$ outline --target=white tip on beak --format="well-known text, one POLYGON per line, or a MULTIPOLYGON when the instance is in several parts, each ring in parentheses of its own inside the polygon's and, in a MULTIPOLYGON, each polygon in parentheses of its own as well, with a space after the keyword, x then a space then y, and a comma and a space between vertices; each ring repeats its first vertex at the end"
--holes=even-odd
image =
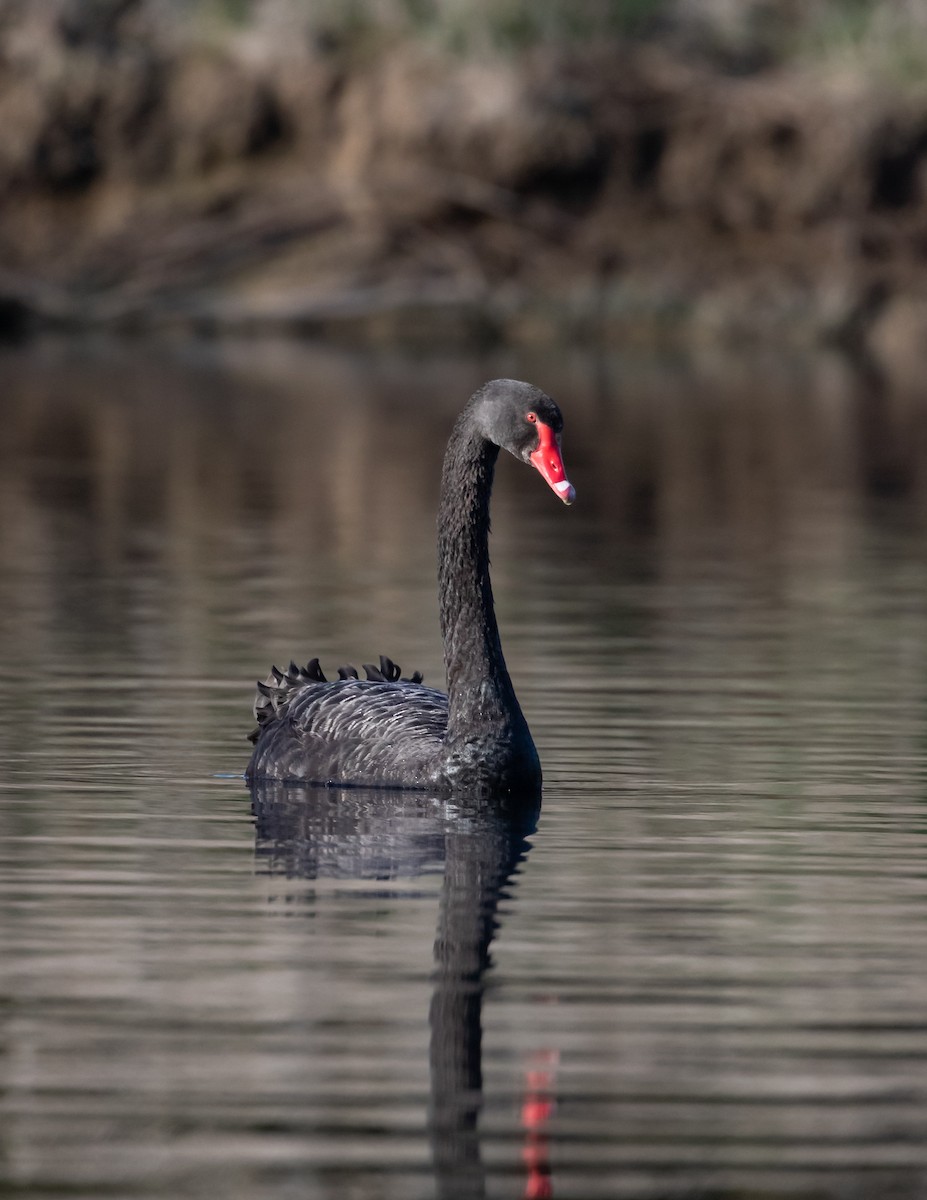
POLYGON ((552 485, 554 491, 558 494, 565 504, 570 505, 575 499, 575 490, 568 480, 564 479, 552 485))

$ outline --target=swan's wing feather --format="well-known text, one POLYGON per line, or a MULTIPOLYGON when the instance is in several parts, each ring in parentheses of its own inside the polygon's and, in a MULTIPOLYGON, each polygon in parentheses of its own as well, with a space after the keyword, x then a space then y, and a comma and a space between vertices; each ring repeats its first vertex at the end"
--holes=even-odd
MULTIPOLYGON (((447 725, 447 696, 413 681, 384 679, 383 672, 374 667, 367 681, 348 675, 330 683, 290 683, 290 672, 280 686, 260 685, 254 711, 259 725, 250 735, 256 746, 247 772, 248 778, 307 780, 324 783, 364 783, 383 786, 426 786, 436 778, 447 725)), ((387 660, 389 673, 398 676, 399 668, 387 660)))
POLYGON ((387 656, 381 655, 379 660, 380 664, 380 670, 385 679, 392 683, 400 680, 401 670, 397 664, 387 656))

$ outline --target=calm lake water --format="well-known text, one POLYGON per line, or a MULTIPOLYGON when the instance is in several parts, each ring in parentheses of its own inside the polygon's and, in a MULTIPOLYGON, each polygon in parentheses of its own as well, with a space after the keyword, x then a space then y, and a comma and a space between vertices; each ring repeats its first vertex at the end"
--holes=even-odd
POLYGON ((44 343, 0 354, 0 1192, 23 1197, 415 1200, 440 1197, 913 1199, 927 1193, 927 397, 829 357, 792 364, 755 355, 690 362, 583 354, 411 359, 260 341, 233 344, 44 343), (579 498, 569 511, 512 459, 501 460, 494 506, 493 577, 507 657, 546 769, 540 814, 419 796, 244 787, 253 681, 274 663, 320 655, 328 668, 385 654, 442 682, 434 586, 433 516, 442 447, 454 415, 476 384, 503 373, 526 377, 550 390, 566 413, 565 458, 579 498))

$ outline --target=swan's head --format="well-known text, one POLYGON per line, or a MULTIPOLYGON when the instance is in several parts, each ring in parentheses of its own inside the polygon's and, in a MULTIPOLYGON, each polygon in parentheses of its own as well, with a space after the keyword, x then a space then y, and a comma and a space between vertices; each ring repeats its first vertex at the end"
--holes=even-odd
POLYGON ((483 435, 524 462, 535 467, 564 503, 571 504, 575 498, 575 490, 567 478, 561 454, 562 415, 556 403, 540 389, 528 383, 509 379, 498 379, 485 384, 473 397, 471 404, 474 416, 483 435))

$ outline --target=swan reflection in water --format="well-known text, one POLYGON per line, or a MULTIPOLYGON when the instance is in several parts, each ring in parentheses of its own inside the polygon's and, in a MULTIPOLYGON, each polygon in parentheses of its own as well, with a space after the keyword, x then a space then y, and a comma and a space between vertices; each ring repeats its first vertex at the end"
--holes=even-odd
MULTIPOLYGON (((439 797, 424 793, 359 789, 325 789, 263 781, 251 784, 256 830, 256 860, 260 871, 302 879, 409 880, 444 868, 434 951, 434 971, 430 1010, 430 1134, 438 1197, 470 1200, 485 1195, 485 1172, 480 1153, 478 1119, 482 1104, 482 1004, 499 903, 528 853, 540 812, 540 799, 439 797)), ((539 1198, 551 1195, 544 1126, 551 1107, 549 1088, 553 1058, 541 1056, 528 1068, 521 1117, 524 1132, 525 1196, 539 1198)))

